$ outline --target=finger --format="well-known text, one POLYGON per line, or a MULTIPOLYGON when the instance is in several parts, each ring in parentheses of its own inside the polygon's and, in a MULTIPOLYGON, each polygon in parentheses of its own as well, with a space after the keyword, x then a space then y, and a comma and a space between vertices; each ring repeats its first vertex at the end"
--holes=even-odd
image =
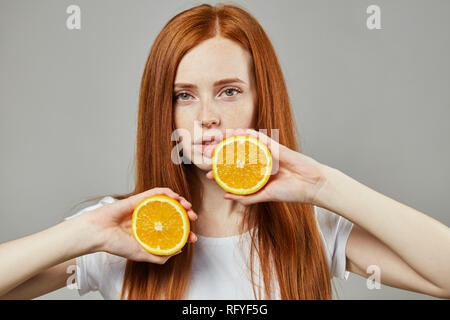
POLYGON ((236 195, 228 193, 227 192, 224 196, 224 198, 230 200, 234 200, 242 204, 243 205, 249 205, 255 202, 251 201, 254 200, 252 196, 247 195, 247 196, 236 195))
POLYGON ((274 145, 279 142, 277 142, 269 137, 267 135, 260 131, 257 131, 253 129, 246 129, 244 133, 246 135, 248 135, 256 138, 269 147, 274 145))
POLYGON ((253 137, 257 139, 267 146, 270 151, 273 158, 277 160, 281 159, 280 158, 280 151, 282 148, 286 148, 286 147, 280 144, 275 140, 268 136, 264 133, 260 131, 257 131, 253 129, 246 129, 244 133, 244 135, 252 136, 253 137))
POLYGON ((188 238, 188 242, 195 243, 198 239, 198 238, 191 230, 188 238))
POLYGON ((181 253, 182 253, 182 250, 180 250, 176 252, 175 253, 168 256, 167 257, 168 259, 172 257, 181 253))
POLYGON ((181 253, 183 251, 181 250, 178 251, 170 255, 164 256, 158 256, 157 261, 156 263, 163 264, 167 262, 170 258, 181 253))
POLYGON ((224 196, 225 199, 234 200, 244 205, 248 205, 260 202, 270 201, 266 198, 262 192, 258 192, 252 195, 238 195, 226 192, 224 196))
POLYGON ((158 194, 163 194, 168 196, 174 199, 179 200, 180 200, 181 196, 180 195, 169 188, 165 188, 167 187, 163 188, 158 188, 160 193, 155 193, 155 195, 158 194))
POLYGON ((236 129, 229 128, 225 130, 225 135, 224 133, 222 137, 223 139, 224 140, 232 136, 236 135, 236 132, 235 134, 236 129))
POLYGON ((156 195, 166 195, 177 200, 181 200, 179 195, 172 190, 168 188, 161 187, 157 187, 145 191, 141 193, 134 195, 122 200, 118 201, 116 204, 122 212, 123 211, 132 212, 138 205, 140 203, 147 198, 156 195))
POLYGON ((257 131, 253 129, 249 128, 239 128, 230 131, 231 135, 227 135, 227 138, 234 135, 241 135, 254 137, 264 143, 269 149, 272 153, 273 148, 275 152, 279 147, 279 143, 260 131, 257 131))
POLYGON ((183 197, 181 196, 179 196, 179 201, 182 206, 187 210, 191 209, 192 208, 192 204, 183 197))
POLYGON ((174 192, 168 188, 164 188, 156 187, 158 188, 153 188, 132 196, 128 198, 130 201, 133 208, 135 207, 141 202, 145 199, 154 195, 163 194, 164 194, 171 197, 177 197, 178 195, 174 192))
POLYGON ((204 151, 204 156, 206 156, 208 158, 212 158, 214 151, 217 145, 211 145, 207 147, 204 151))
POLYGON ((188 210, 187 213, 190 220, 195 221, 198 219, 198 215, 192 210, 188 210))
POLYGON ((212 171, 209 171, 206 175, 207 178, 211 180, 214 180, 214 175, 212 171))
POLYGON ((241 128, 236 129, 234 131, 234 135, 243 135, 245 133, 245 129, 241 128))

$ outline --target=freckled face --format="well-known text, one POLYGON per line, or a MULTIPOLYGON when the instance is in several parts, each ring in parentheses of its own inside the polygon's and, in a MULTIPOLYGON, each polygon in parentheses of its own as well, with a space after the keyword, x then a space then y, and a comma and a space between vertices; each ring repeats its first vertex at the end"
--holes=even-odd
POLYGON ((213 136, 226 133, 226 129, 249 128, 255 128, 256 106, 256 91, 254 78, 251 68, 252 59, 250 53, 234 41, 220 37, 215 37, 201 43, 186 54, 182 59, 178 67, 174 84, 174 110, 175 126, 182 138, 181 145, 183 149, 182 154, 201 170, 211 170, 210 159, 203 156, 204 146, 195 144, 195 140, 207 136, 213 136))

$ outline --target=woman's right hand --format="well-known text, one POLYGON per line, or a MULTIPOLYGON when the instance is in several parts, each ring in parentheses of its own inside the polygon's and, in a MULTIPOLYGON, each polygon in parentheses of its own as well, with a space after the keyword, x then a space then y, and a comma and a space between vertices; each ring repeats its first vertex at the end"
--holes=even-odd
MULTIPOLYGON (((192 210, 192 205, 187 200, 168 188, 154 188, 122 200, 118 200, 114 203, 105 205, 95 210, 84 213, 89 215, 89 220, 93 225, 96 232, 97 241, 98 245, 95 251, 103 251, 135 261, 142 261, 160 264, 164 264, 171 257, 181 252, 181 250, 171 255, 165 256, 153 255, 142 248, 140 244, 136 241, 131 232, 131 222, 132 214, 136 206, 146 198, 155 195, 166 195, 178 201, 186 210, 190 221, 194 221, 198 218, 197 214, 192 210)), ((189 236, 188 241, 194 243, 197 239, 196 235, 191 231, 189 236)))

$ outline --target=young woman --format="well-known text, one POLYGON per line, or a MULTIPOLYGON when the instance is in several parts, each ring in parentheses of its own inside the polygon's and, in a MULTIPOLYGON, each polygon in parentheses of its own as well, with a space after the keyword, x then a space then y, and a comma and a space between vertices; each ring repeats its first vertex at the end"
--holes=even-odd
POLYGON ((450 228, 424 214, 374 191, 341 172, 300 153, 296 143, 294 123, 284 79, 272 45, 262 28, 252 16, 238 7, 202 5, 180 13, 170 20, 157 37, 151 49, 142 78, 139 106, 136 163, 136 186, 131 194, 105 197, 97 204, 44 231, 0 245, 0 297, 7 299, 36 297, 65 286, 69 278, 68 267, 76 265, 76 283, 81 294, 98 289, 106 299, 332 299, 331 278, 344 278, 351 272, 367 277, 366 269, 374 264, 381 273, 381 282, 387 285, 444 298, 450 298, 450 228), (256 136, 270 147, 279 167, 266 186, 254 195, 238 196, 226 193, 212 180, 210 160, 212 148, 227 135, 243 134, 256 136), (188 243, 180 252, 167 257, 155 256, 144 251, 130 235, 130 217, 134 208, 142 199, 155 194, 165 194, 179 200, 188 211, 193 230, 188 243), (257 131, 265 128, 269 136, 272 129, 279 129, 278 143, 257 131), (182 146, 183 163, 174 161, 174 146, 182 146), (172 141, 177 128, 182 141, 172 141), (200 131, 200 138, 190 139, 200 131))

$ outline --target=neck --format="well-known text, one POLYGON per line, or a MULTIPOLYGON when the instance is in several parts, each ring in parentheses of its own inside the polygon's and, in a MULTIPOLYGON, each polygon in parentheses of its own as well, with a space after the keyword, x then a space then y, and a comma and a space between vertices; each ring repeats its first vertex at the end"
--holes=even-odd
POLYGON ((198 213, 198 219, 196 222, 196 233, 203 236, 214 237, 223 237, 236 235, 241 233, 239 230, 243 215, 244 206, 234 200, 224 199, 224 194, 227 192, 221 188, 214 180, 210 180, 206 178, 206 172, 195 167, 196 173, 203 191, 202 198, 194 210, 198 213))

